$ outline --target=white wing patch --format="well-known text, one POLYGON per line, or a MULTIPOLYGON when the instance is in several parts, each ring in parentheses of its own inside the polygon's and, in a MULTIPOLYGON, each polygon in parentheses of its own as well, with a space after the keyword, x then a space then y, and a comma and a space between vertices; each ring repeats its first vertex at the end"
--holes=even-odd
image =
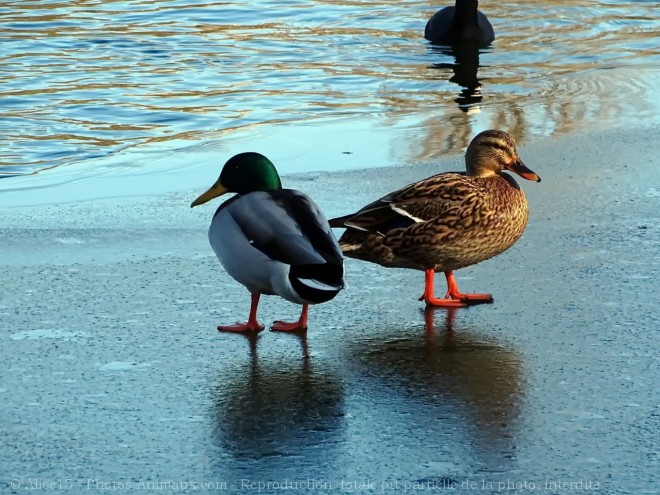
POLYGON ((353 228, 357 230, 365 232, 369 232, 369 230, 361 226, 355 224, 349 221, 347 221, 346 223, 345 221, 345 226, 348 227, 353 228))
POLYGON ((398 207, 394 204, 390 204, 391 209, 397 213, 404 216, 409 218, 418 223, 424 222, 426 220, 418 218, 412 215, 408 212, 398 207))

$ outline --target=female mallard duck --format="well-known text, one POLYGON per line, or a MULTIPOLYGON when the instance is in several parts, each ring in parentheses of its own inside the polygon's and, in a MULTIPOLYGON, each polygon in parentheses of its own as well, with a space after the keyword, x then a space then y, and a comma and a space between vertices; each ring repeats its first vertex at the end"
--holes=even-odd
POLYGON ((456 0, 455 5, 446 7, 435 13, 429 20, 425 28, 425 38, 434 44, 448 45, 463 44, 467 43, 482 46, 486 46, 494 41, 495 37, 493 28, 485 15, 478 10, 478 0, 456 0))
POLYGON ((528 206, 524 193, 512 177, 502 170, 511 170, 527 180, 542 180, 522 162, 518 155, 513 137, 500 130, 488 130, 477 135, 468 146, 465 157, 467 173, 454 172, 442 173, 409 185, 370 204, 355 213, 330 220, 330 226, 348 228, 338 241, 345 255, 389 267, 409 268, 425 270, 425 290, 420 299, 430 306, 457 307, 493 301, 491 294, 463 294, 459 290, 452 271, 486 260, 507 250, 521 237, 528 220, 528 206), (434 273, 442 270, 446 277, 448 289, 444 299, 434 298, 434 273))
POLYGON ((343 258, 338 244, 325 217, 311 198, 299 191, 282 188, 281 180, 272 162, 259 153, 249 152, 236 155, 227 161, 216 183, 192 203, 191 208, 228 192, 238 193, 220 206, 213 217, 209 231, 209 238, 212 248, 229 275, 246 287, 251 294, 251 306, 248 322, 227 326, 219 326, 217 330, 235 332, 260 331, 265 327, 257 321, 257 307, 261 294, 276 295, 303 306, 299 321, 292 323, 277 321, 272 326, 273 331, 298 331, 307 329, 308 305, 326 302, 334 298, 343 287, 343 258))

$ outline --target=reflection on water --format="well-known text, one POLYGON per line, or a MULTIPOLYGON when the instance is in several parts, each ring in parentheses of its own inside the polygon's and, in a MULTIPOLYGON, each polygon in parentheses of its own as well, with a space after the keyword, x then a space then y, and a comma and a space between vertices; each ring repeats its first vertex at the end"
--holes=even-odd
POLYGON ((453 320, 456 310, 427 309, 425 313, 427 326, 425 337, 417 335, 403 337, 401 329, 383 332, 381 342, 357 343, 356 353, 363 367, 383 381, 390 394, 400 394, 415 412, 414 417, 422 423, 413 428, 428 428, 439 421, 441 431, 468 430, 472 447, 485 470, 500 469, 515 457, 517 421, 523 392, 521 361, 515 351, 483 340, 483 332, 455 325, 453 320), (440 321, 434 324, 434 313, 440 321))
POLYGON ((467 112, 479 110, 478 104, 482 101, 483 97, 481 90, 481 83, 478 78, 479 58, 480 49, 477 45, 458 45, 450 47, 432 47, 430 48, 444 56, 450 56, 454 59, 453 63, 441 62, 432 64, 432 67, 441 70, 451 70, 452 74, 449 81, 463 87, 459 94, 454 100, 462 111, 467 112))
POLYGON ((258 336, 248 336, 252 358, 248 369, 234 370, 223 370, 223 376, 219 378, 215 395, 215 417, 216 433, 221 450, 230 453, 235 460, 250 462, 269 457, 272 461, 261 465, 261 469, 272 468, 272 473, 259 473, 266 478, 283 476, 281 470, 291 463, 290 458, 313 454, 315 461, 331 455, 332 447, 341 431, 343 419, 343 390, 340 381, 329 371, 315 371, 308 355, 306 337, 300 336, 302 349, 301 358, 293 362, 273 362, 261 363, 258 357, 257 342, 258 336))
MULTIPOLYGON (((123 153, 130 154, 133 147, 171 150, 191 143, 227 140, 257 126, 270 126, 276 134, 281 123, 311 124, 320 128, 319 139, 360 119, 391 134, 393 142, 405 138, 408 147, 395 146, 379 165, 428 159, 464 148, 476 131, 489 127, 501 127, 511 131, 520 142, 529 136, 544 136, 589 128, 658 120, 658 68, 657 33, 660 29, 660 11, 653 2, 574 0, 488 2, 481 5, 497 31, 497 41, 475 61, 431 50, 422 35, 427 18, 439 8, 436 0, 359 2, 325 0, 190 2, 171 0, 140 2, 124 0, 55 2, 42 0, 0 1, 4 35, 0 50, 0 101, 2 105, 0 175, 23 173, 123 153), (479 114, 461 111, 477 96, 472 68, 480 63, 479 80, 483 87, 479 114), (439 79, 434 65, 454 64, 455 76, 439 79), (456 108, 455 83, 472 90, 456 108)), ((365 153, 369 154, 369 139, 364 139, 365 153)))

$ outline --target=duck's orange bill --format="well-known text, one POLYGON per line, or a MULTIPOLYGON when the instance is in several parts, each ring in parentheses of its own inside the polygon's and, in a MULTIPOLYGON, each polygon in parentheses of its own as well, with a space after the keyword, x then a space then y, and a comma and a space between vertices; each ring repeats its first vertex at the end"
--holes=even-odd
POLYGON ((540 182, 541 178, 524 164, 522 160, 518 160, 506 168, 526 179, 532 181, 540 182))

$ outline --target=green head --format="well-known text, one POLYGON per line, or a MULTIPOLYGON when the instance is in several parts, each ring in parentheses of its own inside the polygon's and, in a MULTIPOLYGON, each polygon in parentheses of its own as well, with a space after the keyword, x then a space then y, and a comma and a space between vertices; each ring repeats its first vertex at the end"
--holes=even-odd
POLYGON ((220 181, 227 191, 243 194, 255 191, 276 190, 282 188, 281 180, 275 167, 271 161, 265 156, 255 152, 247 152, 235 155, 226 162, 222 170, 220 177, 220 181))
POLYGON ((226 162, 217 181, 211 188, 196 199, 191 205, 192 207, 205 203, 209 200, 229 192, 241 194, 257 191, 277 190, 282 188, 281 180, 278 173, 273 164, 267 157, 255 152, 246 152, 235 155, 226 162))

